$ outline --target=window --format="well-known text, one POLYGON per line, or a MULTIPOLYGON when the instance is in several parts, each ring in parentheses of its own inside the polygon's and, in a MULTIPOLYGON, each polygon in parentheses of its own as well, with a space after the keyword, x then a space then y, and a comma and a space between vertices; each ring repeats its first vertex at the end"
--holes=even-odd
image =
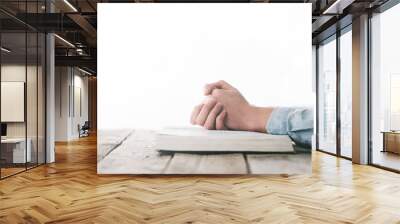
POLYGON ((345 157, 352 158, 352 38, 351 25, 343 30, 340 39, 340 123, 340 154, 345 157))
POLYGON ((318 113, 319 118, 318 127, 318 149, 332 153, 336 153, 336 74, 336 36, 333 36, 324 43, 320 44, 318 50, 318 86, 319 84, 318 93, 318 104, 319 108, 318 113))
POLYGON ((390 77, 390 130, 400 130, 400 73, 396 74, 391 74, 390 77))
POLYGON ((400 65, 399 61, 400 55, 400 34, 398 31, 398 24, 400 20, 400 6, 399 4, 379 14, 375 14, 371 19, 371 37, 372 43, 371 56, 372 60, 371 83, 371 96, 370 100, 371 108, 370 114, 371 126, 370 130, 372 143, 370 158, 372 164, 396 170, 400 170, 400 82, 400 65))
POLYGON ((318 53, 318 143, 318 149, 325 152, 336 154, 341 157, 352 158, 352 26, 348 25, 337 33, 339 35, 334 35, 319 44, 318 53), (336 123, 340 121, 339 125, 336 123))

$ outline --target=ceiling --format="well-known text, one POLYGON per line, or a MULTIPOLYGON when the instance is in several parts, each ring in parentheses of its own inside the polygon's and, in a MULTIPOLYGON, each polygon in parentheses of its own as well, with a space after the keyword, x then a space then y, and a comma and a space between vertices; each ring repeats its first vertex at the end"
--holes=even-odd
MULTIPOLYGON (((113 2, 111 3, 160 2, 183 2, 179 1, 117 0, 47 0, 47 7, 46 0, 1 0, 0 5, 0 22, 2 32, 15 34, 8 34, 4 37, 15 41, 15 45, 22 44, 20 36, 16 33, 26 30, 44 32, 54 32, 59 36, 55 39, 56 49, 56 65, 63 65, 78 66, 86 68, 96 74, 97 42, 97 3, 113 2)), ((388 0, 264 0, 242 1, 230 1, 233 2, 251 2, 260 3, 264 2, 273 3, 312 3, 313 43, 317 42, 334 32, 336 28, 332 29, 338 20, 348 17, 351 24, 351 17, 367 10, 372 9, 386 2, 388 0)), ((204 0, 200 1, 193 0, 189 2, 227 2, 225 1, 208 1, 204 0)))

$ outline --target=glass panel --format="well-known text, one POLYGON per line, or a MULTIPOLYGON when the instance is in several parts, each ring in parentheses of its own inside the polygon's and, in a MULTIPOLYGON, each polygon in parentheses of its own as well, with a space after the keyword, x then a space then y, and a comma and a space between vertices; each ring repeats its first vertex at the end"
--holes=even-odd
POLYGON ((26 83, 27 66, 26 65, 26 34, 21 32, 22 33, 2 33, 1 38, 1 43, 3 48, 8 50, 1 50, 1 112, 2 134, 1 145, 2 173, 2 177, 8 176, 16 173, 25 170, 26 162, 30 162, 31 156, 31 151, 26 149, 26 132, 25 105, 26 83))
POLYGON ((380 14, 374 15, 371 20, 372 26, 372 76, 371 78, 372 98, 371 102, 372 106, 371 116, 372 124, 372 163, 393 169, 400 170, 400 113, 399 109, 400 95, 400 64, 398 59, 400 58, 400 34, 398 31, 398 23, 400 20, 400 5, 397 5, 392 8, 380 14))
POLYGON ((36 31, 27 33, 28 42, 27 73, 27 97, 26 101, 27 105, 26 109, 27 111, 27 141, 28 151, 30 147, 31 155, 30 153, 31 158, 28 164, 28 168, 33 167, 37 165, 37 160, 38 156, 37 149, 38 151, 37 142, 37 134, 38 130, 37 123, 37 103, 38 94, 37 90, 38 69, 37 65, 38 61, 38 51, 37 47, 38 43, 38 37, 36 31))
POLYGON ((336 38, 332 36, 332 40, 326 43, 319 46, 318 51, 318 61, 319 69, 318 73, 319 77, 318 79, 319 91, 319 130, 318 137, 319 149, 322 150, 333 153, 336 153, 336 38))
MULTIPOLYGON (((1 70, 1 104, 2 140, 0 146, 0 178, 8 176, 45 162, 45 65, 45 35, 36 31, 22 23, 12 19, 5 14, 0 12, 0 23, 1 56, 0 60, 1 70)), ((1 7, 15 13, 41 13, 45 12, 45 0, 38 1, 1 1, 0 6, 1 7)), ((38 22, 33 20, 37 17, 33 17, 29 20, 33 23, 38 22)))
POLYGON ((38 84, 38 163, 41 164, 45 163, 45 61, 46 57, 45 50, 45 34, 40 33, 38 37, 39 39, 38 52, 38 57, 39 61, 38 66, 38 80, 37 78, 38 84))
POLYGON ((340 76, 340 109, 341 131, 341 155, 351 158, 352 156, 352 34, 351 30, 341 35, 340 40, 340 70, 341 68, 340 76))
MULTIPOLYGON (((37 166, 38 161, 38 145, 37 141, 38 123, 37 125, 38 110, 37 106, 38 102, 38 90, 37 86, 38 72, 38 35, 36 31, 28 29, 27 32, 27 80, 26 84, 27 88, 26 100, 27 122, 26 120, 27 128, 27 150, 31 151, 31 157, 30 162, 27 163, 28 168, 37 166)), ((33 1, 27 3, 26 13, 37 13, 39 10, 37 1, 33 1)), ((38 22, 34 19, 30 19, 32 23, 38 22)))

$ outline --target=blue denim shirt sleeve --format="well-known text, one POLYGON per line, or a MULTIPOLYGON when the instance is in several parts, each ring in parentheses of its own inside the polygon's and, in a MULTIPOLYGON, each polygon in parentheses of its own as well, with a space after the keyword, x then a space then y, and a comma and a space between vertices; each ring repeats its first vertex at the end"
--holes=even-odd
POLYGON ((304 147, 311 148, 311 144, 313 132, 313 110, 309 108, 298 108, 284 107, 280 107, 274 109, 267 123, 266 127, 267 133, 278 135, 287 135, 298 145, 304 147))

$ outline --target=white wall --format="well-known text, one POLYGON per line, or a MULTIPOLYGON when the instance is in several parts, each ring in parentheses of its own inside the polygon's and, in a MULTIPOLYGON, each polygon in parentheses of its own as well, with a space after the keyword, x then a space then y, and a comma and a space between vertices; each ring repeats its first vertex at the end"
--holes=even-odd
POLYGON ((189 118, 192 108, 202 100, 203 86, 207 83, 222 79, 229 82, 240 90, 250 103, 262 106, 287 106, 314 105, 314 95, 312 91, 311 50, 311 4, 99 4, 98 11, 98 115, 99 129, 124 128, 159 128, 164 126, 189 125, 189 118))
MULTIPOLYGON (((1 81, 18 81, 25 82, 26 69, 28 69, 28 71, 31 71, 33 68, 30 66, 27 68, 23 65, 14 64, 10 64, 8 65, 2 65, 1 68, 1 81)), ((25 126, 26 126, 24 122, 10 122, 12 123, 7 123, 7 137, 25 137, 25 126)), ((7 108, 2 108, 3 111, 7 108)), ((31 72, 27 72, 29 73, 27 74, 31 74, 31 72)))
MULTIPOLYGON (((26 82, 26 75, 27 73, 29 83, 29 87, 34 86, 36 87, 36 80, 32 77, 35 76, 36 78, 36 66, 29 66, 25 67, 25 65, 11 64, 1 65, 1 81, 5 82, 10 81, 26 82)), ((27 103, 28 109, 27 118, 29 123, 28 126, 28 137, 34 130, 36 136, 36 125, 37 115, 32 111, 36 112, 36 88, 27 88, 28 93, 27 94, 27 103), (35 102, 32 104, 30 103, 35 102)), ((7 122, 7 133, 8 137, 25 137, 25 122, 7 122)), ((7 108, 2 108, 3 111, 7 108)))
POLYGON ((72 120, 71 121, 72 130, 71 130, 73 138, 74 138, 78 137, 79 133, 77 128, 78 124, 82 126, 86 120, 87 122, 88 120, 88 77, 86 76, 82 76, 82 73, 77 70, 75 70, 74 81, 75 92, 76 96, 74 96, 75 101, 75 105, 73 110, 75 110, 75 113, 72 120), (80 90, 80 96, 81 94, 80 101, 81 101, 79 104, 77 97, 77 90, 80 90), (80 106, 82 110, 80 114, 78 106, 80 106))
POLYGON ((75 68, 69 67, 56 67, 55 100, 55 117, 56 123, 55 130, 55 141, 67 141, 75 139, 79 137, 78 128, 78 124, 83 125, 84 122, 88 120, 88 78, 81 72, 75 68), (81 104, 82 114, 75 105, 79 104, 77 97, 77 90, 81 91, 81 104))

